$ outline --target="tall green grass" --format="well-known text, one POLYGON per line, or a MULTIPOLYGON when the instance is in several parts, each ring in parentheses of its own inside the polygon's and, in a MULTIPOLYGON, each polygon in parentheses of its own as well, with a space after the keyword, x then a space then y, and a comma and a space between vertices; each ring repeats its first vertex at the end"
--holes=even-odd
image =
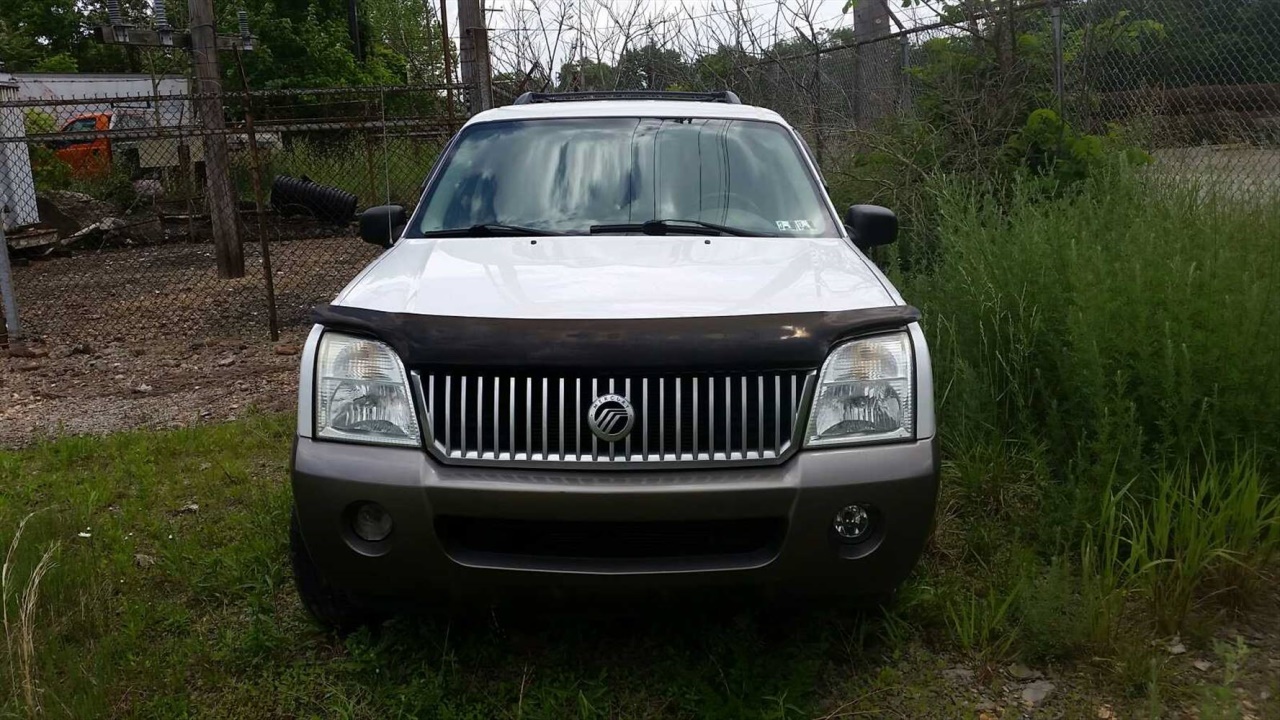
MULTIPOLYGON (((390 203, 411 205, 417 202, 422 184, 441 149, 441 140, 400 137, 383 138, 379 136, 359 137, 354 136, 345 139, 311 140, 301 138, 291 139, 283 149, 265 153, 264 183, 269 184, 276 175, 305 176, 320 184, 341 188, 356 195, 362 207, 390 203)), ((243 197, 251 197, 250 159, 244 154, 245 167, 238 174, 238 183, 243 197)))
POLYGON ((1017 441, 1044 451, 1051 475, 1063 486, 1071 507, 1089 507, 1113 471, 1124 476, 1179 463, 1199 453, 1206 441, 1225 448, 1242 439, 1254 444, 1265 472, 1280 454, 1280 323, 1280 203, 1239 204, 1199 198, 1191 191, 1150 192, 1136 177, 1122 173, 1091 181, 1070 198, 1045 202, 1015 186, 1000 203, 994 194, 956 184, 940 187, 939 240, 929 266, 899 279, 904 294, 923 309, 929 328, 946 435, 953 438, 1017 441))
POLYGON ((976 186, 949 179, 931 181, 937 211, 928 257, 895 278, 905 297, 922 308, 932 348, 946 468, 948 514, 938 544, 962 564, 977 558, 1004 569, 967 588, 948 604, 955 628, 985 627, 993 617, 1012 627, 1051 600, 1003 604, 1018 583, 1043 582, 1051 562, 1073 570, 1073 602, 1085 609, 1077 624, 1045 644, 1078 644, 1106 637, 1137 602, 1159 630, 1173 631, 1199 606, 1225 589, 1246 593, 1273 565, 1277 548, 1277 467, 1280 450, 1280 203, 1227 201, 1186 189, 1150 187, 1132 172, 1118 171, 1090 179, 1064 197, 1047 200, 1036 185, 976 186), (1026 551, 1040 559, 1026 562, 991 562, 1026 551), (988 620, 964 617, 988 607, 988 620))

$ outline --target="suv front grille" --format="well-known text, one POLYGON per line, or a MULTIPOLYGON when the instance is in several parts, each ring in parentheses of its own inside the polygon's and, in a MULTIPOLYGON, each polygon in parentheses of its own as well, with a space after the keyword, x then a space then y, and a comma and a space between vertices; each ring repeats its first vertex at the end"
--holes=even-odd
POLYGON ((760 373, 679 375, 520 375, 433 373, 415 374, 424 407, 430 444, 440 458, 464 464, 617 463, 774 462, 788 455, 795 441, 796 427, 813 373, 807 370, 760 373), (592 433, 587 415, 594 400, 609 393, 628 398, 633 414, 632 430, 623 438, 609 442, 592 433))

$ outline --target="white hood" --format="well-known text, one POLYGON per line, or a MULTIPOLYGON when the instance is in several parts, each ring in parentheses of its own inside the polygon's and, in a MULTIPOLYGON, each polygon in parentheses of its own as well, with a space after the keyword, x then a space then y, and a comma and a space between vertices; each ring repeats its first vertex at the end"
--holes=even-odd
POLYGON ((885 287, 878 272, 843 239, 599 235, 583 237, 404 239, 358 276, 337 299, 334 304, 391 312, 468 317, 495 317, 519 319, 619 319, 722 316, 845 310, 894 305, 901 301, 885 287))

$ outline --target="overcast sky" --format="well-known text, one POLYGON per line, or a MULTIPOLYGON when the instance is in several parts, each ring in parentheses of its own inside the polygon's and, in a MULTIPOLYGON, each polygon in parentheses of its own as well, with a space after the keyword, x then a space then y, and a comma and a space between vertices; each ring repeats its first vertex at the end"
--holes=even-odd
MULTIPOLYGON (((702 52, 714 49, 718 39, 735 37, 731 21, 739 6, 757 30, 755 36, 763 46, 799 35, 798 28, 808 31, 809 21, 820 31, 853 27, 853 13, 843 13, 844 0, 630 0, 482 0, 488 9, 487 18, 493 40, 495 71, 513 56, 511 39, 528 36, 538 48, 515 53, 527 59, 531 53, 546 66, 555 68, 566 59, 575 38, 572 29, 560 36, 554 51, 547 49, 550 44, 546 36, 532 31, 530 27, 536 15, 548 20, 563 7, 576 5, 584 8, 584 17, 570 17, 568 23, 571 28, 579 23, 597 38, 601 38, 613 22, 597 8, 606 3, 619 12, 636 7, 639 17, 659 21, 660 42, 671 43, 671 31, 678 31, 681 47, 690 55, 690 46, 702 52)), ((903 25, 909 27, 937 19, 930 10, 918 8, 903 9, 901 0, 888 0, 889 6, 903 25)), ((447 0, 450 34, 456 41, 458 34, 457 0, 447 0)), ((598 55, 610 61, 609 50, 594 51, 598 43, 587 42, 587 56, 598 55)), ((744 39, 743 45, 753 50, 752 43, 744 39)), ((426 0, 437 7, 440 0, 426 0)))
MULTIPOLYGON (((646 15, 657 16, 686 7, 692 15, 712 14, 715 8, 723 9, 727 0, 639 0, 635 0, 636 4, 643 6, 646 15)), ((785 0, 789 7, 807 6, 813 8, 816 19, 822 22, 824 26, 851 25, 852 17, 846 18, 842 12, 844 0, 785 0)), ((488 13, 489 27, 495 30, 511 28, 511 19, 518 7, 531 8, 537 4, 537 0, 484 0, 487 8, 495 11, 488 13)), ((778 0, 742 0, 745 7, 758 11, 766 11, 779 4, 778 0)), ((447 0, 451 34, 457 37, 457 0, 447 0)), ((733 5, 733 0, 728 0, 727 4, 733 5)))
MULTIPOLYGON (((843 13, 844 0, 740 0, 743 7, 753 16, 772 19, 776 15, 785 20, 794 16, 796 10, 803 10, 820 29, 834 29, 852 26, 852 13, 843 13)), ((634 0, 635 4, 640 6, 642 15, 652 18, 667 16, 677 13, 701 23, 724 22, 726 18, 725 7, 737 4, 739 0, 634 0)), ((489 26, 496 33, 519 25, 520 8, 530 11, 539 5, 539 0, 485 0, 489 26)), ((919 9, 902 10, 900 0, 890 0, 890 6, 907 27, 924 19, 919 9)), ((446 0, 448 7, 450 33, 455 39, 458 35, 457 0, 446 0)), ((583 24, 588 27, 608 21, 603 16, 594 20, 584 19, 583 24)), ((594 0, 586 0, 583 5, 589 8, 594 0)), ((541 0, 543 5, 552 5, 554 1, 541 0)), ((624 0, 613 0, 619 5, 624 0)), ((437 5, 439 0, 430 0, 437 5)))

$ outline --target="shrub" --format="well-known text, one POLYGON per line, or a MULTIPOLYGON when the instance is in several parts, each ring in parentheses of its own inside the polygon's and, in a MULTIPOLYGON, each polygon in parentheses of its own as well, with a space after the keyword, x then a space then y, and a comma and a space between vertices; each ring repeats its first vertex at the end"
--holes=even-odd
POLYGON ((1007 141, 1005 148, 1006 159, 1012 166, 1024 168, 1052 194, 1075 185, 1106 170, 1117 161, 1133 166, 1145 165, 1151 161, 1151 156, 1136 147, 1125 145, 1117 129, 1105 136, 1078 133, 1054 111, 1042 108, 1031 113, 1024 127, 1007 141))
MULTIPOLYGON (((52 148, 42 144, 32 143, 28 145, 34 183, 41 189, 66 189, 71 181, 71 168, 57 156, 52 148)), ((53 133, 57 131, 57 124, 53 115, 38 108, 29 108, 24 114, 25 131, 28 136, 53 133)))

